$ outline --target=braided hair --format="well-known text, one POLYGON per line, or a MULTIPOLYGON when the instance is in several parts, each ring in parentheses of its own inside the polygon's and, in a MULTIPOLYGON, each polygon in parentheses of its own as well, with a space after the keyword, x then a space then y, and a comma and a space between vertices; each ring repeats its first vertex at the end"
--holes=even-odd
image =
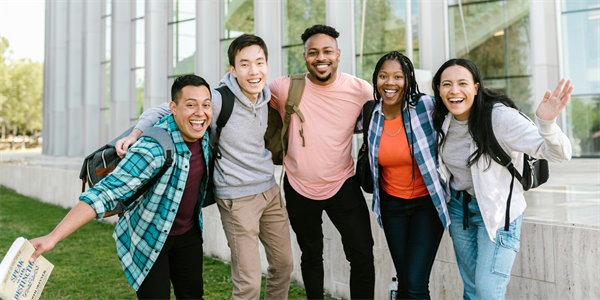
POLYGON ((400 63, 403 72, 405 76, 405 83, 404 88, 401 94, 403 98, 400 104, 403 110, 406 106, 406 102, 414 106, 422 94, 419 89, 415 76, 414 67, 410 59, 397 51, 392 51, 380 58, 373 73, 372 81, 374 97, 375 101, 379 101, 381 97, 377 88, 377 82, 378 74, 383 64, 387 61, 396 61, 400 63))
MULTIPOLYGON (((373 95, 376 102, 381 101, 381 96, 378 91, 377 86, 377 82, 378 74, 383 64, 387 61, 395 61, 399 62, 403 73, 404 73, 405 81, 404 87, 400 94, 402 98, 401 103, 401 108, 402 112, 407 106, 407 103, 412 106, 416 106, 423 93, 420 92, 416 79, 413 65, 410 59, 397 51, 393 51, 380 58, 374 70, 372 80, 373 90, 373 95)), ((409 148, 411 156, 412 176, 411 183, 414 182, 415 176, 414 167, 415 169, 414 144, 414 137, 411 119, 410 109, 407 109, 408 115, 408 121, 410 128, 410 140, 405 129, 405 135, 410 146, 409 148)), ((400 115, 404 125, 404 115, 401 113, 400 115)))

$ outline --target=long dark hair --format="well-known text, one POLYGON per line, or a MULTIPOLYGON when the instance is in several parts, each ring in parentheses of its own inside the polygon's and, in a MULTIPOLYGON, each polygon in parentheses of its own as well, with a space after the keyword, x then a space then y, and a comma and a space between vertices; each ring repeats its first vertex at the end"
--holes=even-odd
MULTIPOLYGON (((436 144, 436 153, 439 153, 442 146, 445 140, 445 135, 442 130, 442 125, 449 111, 443 102, 440 95, 439 88, 442 72, 447 68, 453 66, 461 66, 467 69, 473 75, 474 84, 480 83, 468 116, 468 129, 471 136, 475 142, 477 149, 469 157, 467 167, 471 166, 479 160, 483 154, 492 155, 491 147, 496 144, 492 126, 492 117, 491 117, 493 106, 497 103, 501 103, 508 107, 518 109, 513 101, 507 96, 493 91, 484 87, 482 76, 480 71, 474 63, 465 59, 456 58, 448 61, 443 64, 436 73, 432 81, 432 86, 435 96, 435 104, 433 114, 433 127, 438 133, 438 141, 436 144)), ((491 161, 488 155, 488 169, 491 161)))
MULTIPOLYGON (((403 73, 405 82, 404 87, 400 94, 402 96, 401 103, 401 112, 409 104, 415 107, 422 94, 419 89, 415 76, 414 67, 410 59, 397 51, 393 51, 380 58, 373 73, 372 82, 374 93, 374 98, 376 102, 380 102, 381 95, 379 93, 377 87, 377 82, 378 74, 383 64, 387 61, 395 61, 399 62, 403 73)), ((414 165, 415 167, 414 148, 414 138, 410 110, 408 110, 408 121, 411 133, 409 138, 405 129, 405 134, 407 141, 410 145, 409 149, 411 154, 412 175, 411 184, 415 178, 414 165)), ((403 113, 400 114, 404 125, 404 120, 403 113)))

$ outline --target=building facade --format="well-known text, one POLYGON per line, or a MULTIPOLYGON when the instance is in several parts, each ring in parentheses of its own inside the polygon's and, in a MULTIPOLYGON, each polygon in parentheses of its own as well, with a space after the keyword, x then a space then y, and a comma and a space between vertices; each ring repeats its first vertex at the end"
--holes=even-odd
POLYGON ((532 116, 545 91, 555 86, 562 76, 573 79, 575 91, 566 111, 560 117, 559 124, 571 139, 575 156, 600 156, 600 26, 600 5, 597 0, 487 0, 394 1, 390 0, 228 0, 98 1, 67 0, 46 2, 46 30, 43 109, 43 153, 47 155, 80 157, 89 153, 135 124, 143 110, 170 100, 170 87, 174 78, 187 74, 198 74, 215 87, 228 69, 227 48, 233 39, 244 33, 256 34, 264 38, 269 50, 269 79, 305 71, 301 33, 313 24, 325 24, 335 27, 340 33, 338 44, 341 51, 339 70, 371 81, 373 69, 378 59, 387 52, 397 50, 411 58, 416 68, 421 91, 431 93, 431 78, 441 64, 450 58, 459 57, 473 60, 481 70, 487 87, 508 94, 524 112, 532 116))

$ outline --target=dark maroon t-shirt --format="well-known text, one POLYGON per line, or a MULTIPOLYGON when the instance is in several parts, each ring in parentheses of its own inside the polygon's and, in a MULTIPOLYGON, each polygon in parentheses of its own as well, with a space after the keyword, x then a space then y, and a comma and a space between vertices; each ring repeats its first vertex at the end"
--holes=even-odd
POLYGON ((183 195, 178 209, 177 214, 170 232, 168 236, 174 236, 183 234, 192 228, 195 222, 194 211, 198 198, 200 190, 201 181, 206 169, 205 162, 202 150, 201 140, 194 142, 186 142, 187 147, 191 152, 189 171, 183 195))

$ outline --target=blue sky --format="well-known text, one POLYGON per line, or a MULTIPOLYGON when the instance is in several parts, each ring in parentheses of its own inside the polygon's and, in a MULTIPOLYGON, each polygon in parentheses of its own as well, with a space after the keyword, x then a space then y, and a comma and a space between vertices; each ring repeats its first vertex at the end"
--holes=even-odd
POLYGON ((12 51, 12 58, 30 58, 39 62, 43 62, 44 56, 45 0, 0 0, 0 36, 7 38, 9 42, 9 47, 12 51))

